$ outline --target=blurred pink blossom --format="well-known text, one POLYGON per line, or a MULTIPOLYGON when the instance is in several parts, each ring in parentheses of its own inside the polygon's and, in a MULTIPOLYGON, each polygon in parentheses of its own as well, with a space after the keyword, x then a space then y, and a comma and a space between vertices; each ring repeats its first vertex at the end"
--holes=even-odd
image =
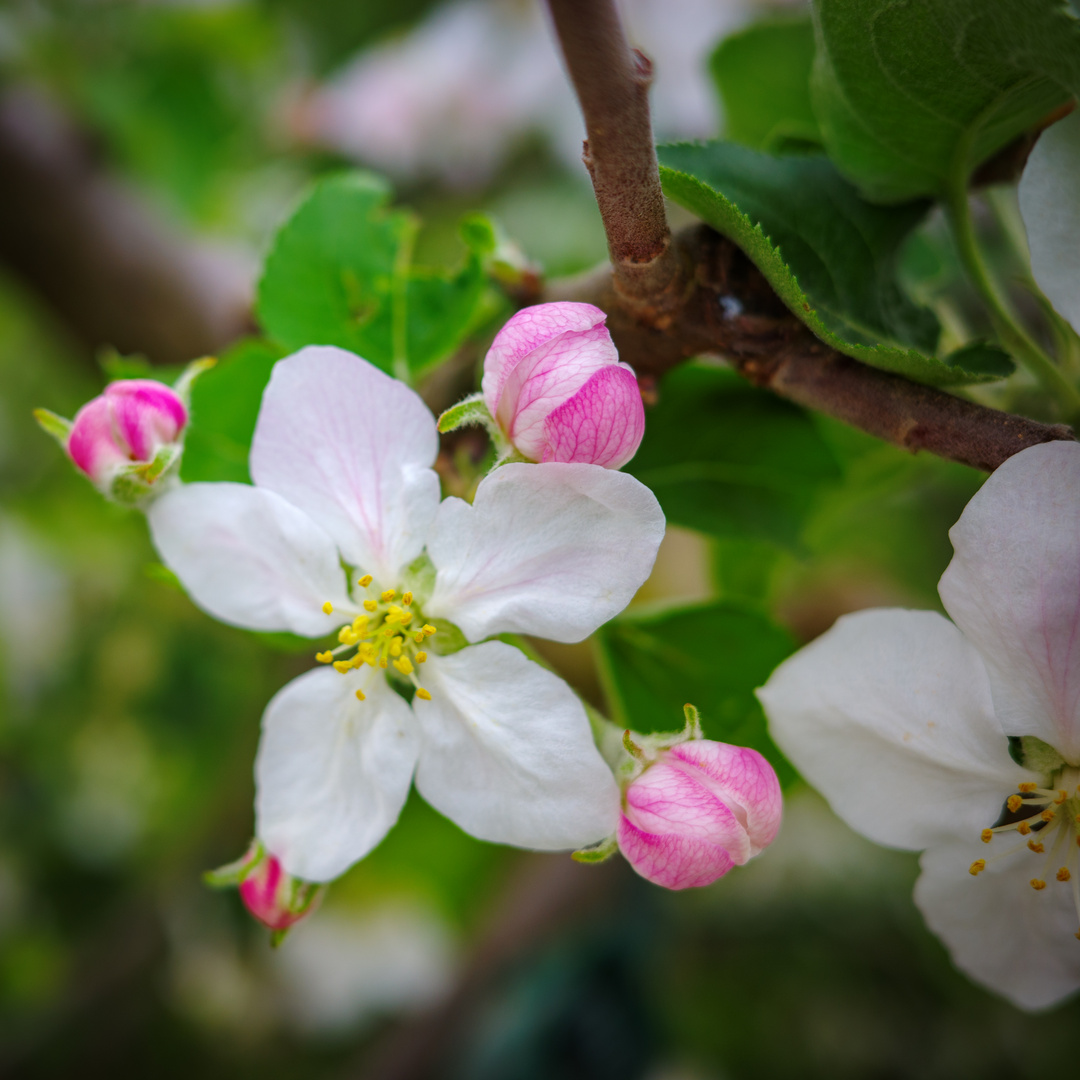
POLYGON ((239 883, 239 893, 246 908, 260 922, 271 930, 279 933, 287 930, 315 909, 322 894, 318 886, 294 878, 285 871, 276 857, 260 851, 261 858, 239 883))
POLYGON ((630 366, 621 362, 605 324, 605 312, 587 303, 559 302, 532 306, 519 311, 502 327, 485 358, 482 391, 486 406, 508 439, 526 459, 543 462, 575 462, 618 468, 634 457, 644 433, 644 410, 636 378, 630 366))
POLYGON ((107 485, 117 470, 136 462, 151 462, 162 447, 177 441, 187 421, 187 410, 179 395, 164 384, 144 378, 110 382, 104 393, 84 405, 76 415, 68 438, 67 449, 74 464, 99 486, 107 485))
POLYGON ((782 804, 780 786, 774 770, 756 750, 695 738, 662 751, 626 788, 616 836, 621 852, 641 876, 670 890, 707 885, 758 854, 774 839, 780 826, 782 804))
MULTIPOLYGON (((583 124, 541 4, 488 0, 461 0, 441 7, 408 34, 366 51, 300 102, 291 117, 294 134, 304 141, 334 149, 373 167, 407 178, 436 176, 458 185, 482 184, 529 134, 541 134, 568 165, 580 169, 583 124)), ((631 42, 653 59, 656 76, 651 96, 654 126, 660 139, 714 136, 718 125, 716 98, 706 71, 707 56, 720 38, 744 21, 752 5, 746 0, 626 0, 621 4, 631 42)))

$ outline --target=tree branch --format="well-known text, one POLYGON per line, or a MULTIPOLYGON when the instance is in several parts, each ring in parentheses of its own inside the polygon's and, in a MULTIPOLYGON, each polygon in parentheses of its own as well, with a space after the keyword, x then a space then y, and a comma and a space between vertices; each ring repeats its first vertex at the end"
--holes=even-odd
POLYGON ((648 102, 653 66, 640 52, 630 49, 613 0, 547 0, 566 63, 581 106, 587 131, 583 160, 589 171, 606 232, 614 274, 614 286, 623 305, 645 324, 664 325, 668 311, 680 301, 684 274, 671 244, 652 133, 648 102))
POLYGON ((720 354, 750 381, 798 403, 836 417, 909 450, 924 450, 990 472, 1017 451, 1042 442, 1076 438, 1069 426, 1045 424, 985 407, 857 362, 823 344, 783 304, 753 263, 732 243, 706 226, 693 227, 671 239, 666 223, 646 100, 650 69, 634 65, 612 0, 548 0, 589 134, 585 160, 591 174, 608 239, 612 265, 584 277, 553 283, 545 290, 545 300, 588 300, 608 313, 608 324, 621 356, 642 376, 658 376, 682 360, 705 353, 720 354))

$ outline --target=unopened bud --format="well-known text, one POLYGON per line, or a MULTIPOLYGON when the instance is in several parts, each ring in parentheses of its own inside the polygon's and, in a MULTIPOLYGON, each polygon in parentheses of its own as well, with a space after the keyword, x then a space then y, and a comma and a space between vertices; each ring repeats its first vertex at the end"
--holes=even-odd
POLYGON ((707 885, 758 854, 774 839, 780 826, 782 803, 779 781, 770 765, 756 750, 700 739, 692 739, 663 750, 626 787, 616 836, 620 850, 638 873, 654 883, 674 890, 707 885))
POLYGON ((267 852, 259 841, 255 841, 241 860, 204 875, 207 883, 218 888, 236 886, 246 908, 260 922, 272 931, 271 942, 276 945, 282 940, 289 928, 315 910, 325 892, 325 886, 296 878, 289 874, 275 856, 267 852))
POLYGON ((527 307, 517 312, 498 333, 485 359, 482 391, 485 404, 504 434, 522 456, 537 462, 577 462, 619 468, 632 458, 644 435, 644 410, 634 371, 620 360, 605 324, 605 313, 588 303, 558 302, 527 307))

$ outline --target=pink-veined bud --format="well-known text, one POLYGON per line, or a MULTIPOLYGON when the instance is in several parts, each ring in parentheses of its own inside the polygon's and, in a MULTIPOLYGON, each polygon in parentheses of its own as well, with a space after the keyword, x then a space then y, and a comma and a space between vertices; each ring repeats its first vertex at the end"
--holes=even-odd
POLYGON ((102 394, 84 405, 75 416, 67 442, 67 450, 74 464, 100 487, 105 487, 119 470, 132 464, 152 462, 162 447, 177 442, 187 421, 187 410, 179 395, 162 383, 146 379, 129 379, 110 383, 102 394))
POLYGON ((241 898, 248 911, 261 923, 276 933, 281 934, 313 911, 317 906, 323 890, 321 886, 294 878, 286 872, 276 857, 262 851, 260 846, 255 865, 248 870, 238 886, 241 898))
POLYGON ((516 313, 498 333, 485 359, 482 392, 486 406, 510 442, 525 458, 540 462, 578 462, 618 469, 633 457, 644 434, 644 410, 636 378, 630 366, 620 361, 601 310, 587 303, 555 302, 525 308, 516 313))
POLYGON ((626 787, 616 835, 619 849, 639 874, 657 884, 673 890, 707 885, 759 853, 775 838, 780 824, 782 808, 780 785, 773 769, 757 750, 694 738, 664 750, 626 787))

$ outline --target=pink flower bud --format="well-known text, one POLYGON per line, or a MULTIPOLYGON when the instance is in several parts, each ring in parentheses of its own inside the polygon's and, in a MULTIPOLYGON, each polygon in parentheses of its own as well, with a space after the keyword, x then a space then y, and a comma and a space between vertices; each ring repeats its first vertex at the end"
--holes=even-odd
POLYGON ((619 468, 632 458, 644 435, 644 411, 636 378, 630 366, 620 362, 600 309, 586 303, 558 302, 527 307, 516 313, 498 333, 485 359, 482 389, 486 405, 509 440, 524 457, 539 462, 579 462, 619 468))
POLYGON ((620 850, 638 873, 655 883, 673 890, 707 885, 756 855, 775 838, 780 824, 782 803, 779 783, 772 767, 756 750, 697 738, 662 751, 626 789, 616 835, 620 850))
POLYGON ((161 447, 177 441, 187 421, 187 411, 180 397, 169 387, 153 380, 134 379, 114 382, 108 385, 103 393, 83 406, 76 415, 67 443, 67 450, 76 466, 100 486, 108 483, 119 468, 135 463, 152 461, 161 447))
POLYGON ((320 886, 294 878, 285 871, 276 857, 263 853, 257 863, 239 883, 239 892, 244 905, 257 920, 275 932, 283 932, 302 919, 316 907, 322 891, 320 886))

